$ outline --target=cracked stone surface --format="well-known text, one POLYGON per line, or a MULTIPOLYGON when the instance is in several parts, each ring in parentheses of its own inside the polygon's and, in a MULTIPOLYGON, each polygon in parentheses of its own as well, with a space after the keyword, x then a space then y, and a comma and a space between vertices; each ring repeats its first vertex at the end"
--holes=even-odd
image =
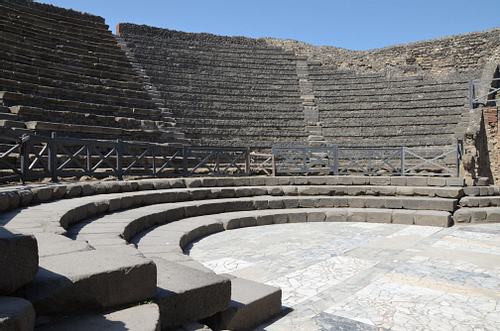
POLYGON ((186 248, 186 253, 217 273, 225 273, 279 287, 283 290, 282 315, 255 330, 368 330, 372 331, 395 330, 497 330, 500 323, 500 224, 463 225, 446 228, 392 224, 348 223, 301 223, 255 227, 222 232, 201 239, 186 248))

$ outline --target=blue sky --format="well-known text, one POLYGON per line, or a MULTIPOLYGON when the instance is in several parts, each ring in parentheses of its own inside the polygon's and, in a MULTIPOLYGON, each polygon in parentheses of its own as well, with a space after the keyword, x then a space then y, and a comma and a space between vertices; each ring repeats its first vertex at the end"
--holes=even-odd
POLYGON ((342 1, 310 0, 306 1, 286 0, 152 0, 148 1, 116 0, 37 0, 37 1, 86 12, 104 17, 114 34, 116 24, 123 22, 142 24, 190 32, 206 32, 220 35, 257 37, 269 37, 300 40, 315 45, 324 45, 340 47, 355 50, 364 50, 404 43, 490 29, 500 26, 499 22, 492 13, 500 11, 500 2, 496 0, 422 0, 418 1, 404 0, 346 0, 342 1))

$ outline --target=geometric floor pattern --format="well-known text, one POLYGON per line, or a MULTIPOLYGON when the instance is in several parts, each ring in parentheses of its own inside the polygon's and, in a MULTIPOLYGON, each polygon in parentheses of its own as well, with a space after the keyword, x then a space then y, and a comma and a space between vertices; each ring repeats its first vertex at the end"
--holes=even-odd
POLYGON ((186 248, 186 253, 220 275, 226 273, 282 288, 282 315, 256 329, 272 331, 305 330, 392 330, 396 331, 421 330, 445 330, 500 331, 500 224, 489 224, 458 226, 447 228, 390 224, 358 223, 298 223, 292 224, 261 226, 227 231, 202 238, 186 248))

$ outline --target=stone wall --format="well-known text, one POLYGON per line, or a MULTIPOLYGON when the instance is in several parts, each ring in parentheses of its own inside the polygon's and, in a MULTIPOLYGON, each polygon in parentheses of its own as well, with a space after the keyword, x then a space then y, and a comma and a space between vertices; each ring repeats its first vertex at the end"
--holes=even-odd
POLYGON ((268 44, 281 47, 286 50, 294 51, 297 55, 306 55, 310 61, 319 61, 324 65, 334 66, 343 69, 353 69, 367 71, 375 71, 391 69, 404 73, 430 73, 435 74, 476 76, 490 58, 500 55, 500 28, 479 32, 475 32, 416 42, 385 47, 383 48, 364 51, 356 51, 328 46, 314 46, 300 41, 263 38, 268 44))

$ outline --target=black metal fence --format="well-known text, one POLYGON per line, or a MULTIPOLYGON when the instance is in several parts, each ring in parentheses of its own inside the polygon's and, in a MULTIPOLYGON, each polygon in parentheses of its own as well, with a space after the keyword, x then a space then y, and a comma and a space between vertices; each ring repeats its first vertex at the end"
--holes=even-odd
POLYGON ((17 140, 10 138, 1 138, 3 149, 0 158, 0 182, 19 180, 23 182, 29 180, 47 178, 57 181, 58 177, 85 176, 115 176, 120 179, 126 176, 152 176, 156 177, 195 176, 245 176, 250 174, 248 149, 225 149, 190 147, 189 146, 175 147, 145 144, 126 143, 120 140, 115 142, 66 138, 60 138, 54 133, 51 138, 33 135, 25 136, 17 140))
POLYGON ((457 139, 456 146, 448 147, 424 148, 409 148, 405 147, 395 148, 340 148, 336 145, 325 147, 273 147, 275 174, 316 173, 330 173, 336 175, 358 174, 367 175, 398 175, 402 176, 417 175, 448 176, 458 176, 460 162, 463 152, 463 141, 457 139))
POLYGON ((248 176, 254 173, 269 175, 282 174, 290 174, 325 173, 337 175, 359 174, 368 175, 417 175, 458 176, 463 144, 458 139, 456 147, 430 148, 384 148, 362 149, 340 148, 335 145, 327 147, 273 147, 272 154, 250 153, 249 149, 230 149, 195 147, 176 147, 108 141, 88 140, 58 137, 54 132, 51 138, 33 135, 24 136, 20 139, 0 138, 1 153, 0 158, 0 182, 20 180, 22 181, 47 178, 57 181, 59 177, 83 176, 85 175, 98 177, 115 176, 120 179, 126 176, 172 177, 179 176, 187 177, 198 176, 248 176))

